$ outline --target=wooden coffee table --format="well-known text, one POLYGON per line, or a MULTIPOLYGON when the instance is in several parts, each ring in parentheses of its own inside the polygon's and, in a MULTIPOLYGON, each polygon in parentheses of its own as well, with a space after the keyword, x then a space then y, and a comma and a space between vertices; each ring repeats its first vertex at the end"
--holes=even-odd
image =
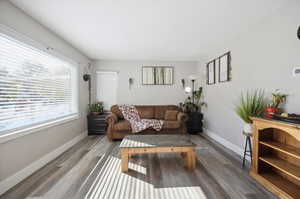
POLYGON ((196 161, 195 144, 191 141, 189 136, 185 135, 132 135, 130 136, 126 136, 122 141, 120 145, 121 153, 121 166, 122 172, 128 172, 128 166, 129 158, 134 154, 160 153, 181 153, 182 157, 186 159, 187 168, 192 169, 196 168, 196 161))

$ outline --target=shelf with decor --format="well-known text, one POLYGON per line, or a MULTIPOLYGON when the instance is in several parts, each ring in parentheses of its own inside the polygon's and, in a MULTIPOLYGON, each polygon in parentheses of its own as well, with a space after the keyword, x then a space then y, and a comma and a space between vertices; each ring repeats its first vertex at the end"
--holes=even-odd
POLYGON ((252 118, 254 126, 253 141, 254 145, 253 152, 253 161, 250 174, 254 178, 268 189, 281 198, 287 198, 291 199, 300 198, 300 125, 286 122, 262 118, 252 118))

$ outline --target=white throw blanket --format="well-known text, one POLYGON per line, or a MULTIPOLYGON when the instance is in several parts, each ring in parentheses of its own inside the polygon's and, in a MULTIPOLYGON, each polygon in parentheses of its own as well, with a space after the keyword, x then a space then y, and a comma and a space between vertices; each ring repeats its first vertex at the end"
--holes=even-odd
POLYGON ((126 120, 130 122, 132 130, 133 133, 137 133, 142 131, 146 129, 151 127, 157 131, 160 131, 162 128, 163 124, 163 120, 149 119, 141 119, 135 106, 129 105, 123 105, 119 106, 119 108, 122 112, 123 115, 126 120))

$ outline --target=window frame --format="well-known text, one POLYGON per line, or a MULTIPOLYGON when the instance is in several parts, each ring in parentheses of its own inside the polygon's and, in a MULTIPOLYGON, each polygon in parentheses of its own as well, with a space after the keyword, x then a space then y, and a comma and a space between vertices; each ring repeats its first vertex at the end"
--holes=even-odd
POLYGON ((48 128, 64 124, 80 118, 79 103, 79 73, 80 75, 79 68, 80 64, 73 60, 61 54, 60 52, 56 51, 52 48, 42 44, 21 33, 20 33, 9 27, 0 23, 0 33, 4 34, 26 44, 32 46, 30 47, 36 48, 50 55, 69 63, 74 69, 74 77, 71 77, 73 83, 72 88, 73 94, 72 98, 75 112, 71 114, 42 122, 26 126, 20 127, 13 129, 7 130, 5 134, 1 135, 0 133, 0 144, 29 134, 39 132, 48 128))

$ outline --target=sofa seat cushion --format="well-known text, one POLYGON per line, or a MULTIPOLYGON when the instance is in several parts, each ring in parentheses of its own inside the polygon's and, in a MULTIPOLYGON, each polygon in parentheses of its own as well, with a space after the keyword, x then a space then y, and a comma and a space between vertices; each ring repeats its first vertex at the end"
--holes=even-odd
POLYGON ((163 129, 173 129, 180 128, 180 122, 178 121, 164 121, 163 125, 163 129))
POLYGON ((113 129, 117 131, 131 131, 131 125, 129 121, 125 120, 122 120, 118 121, 118 122, 114 124, 113 129))

